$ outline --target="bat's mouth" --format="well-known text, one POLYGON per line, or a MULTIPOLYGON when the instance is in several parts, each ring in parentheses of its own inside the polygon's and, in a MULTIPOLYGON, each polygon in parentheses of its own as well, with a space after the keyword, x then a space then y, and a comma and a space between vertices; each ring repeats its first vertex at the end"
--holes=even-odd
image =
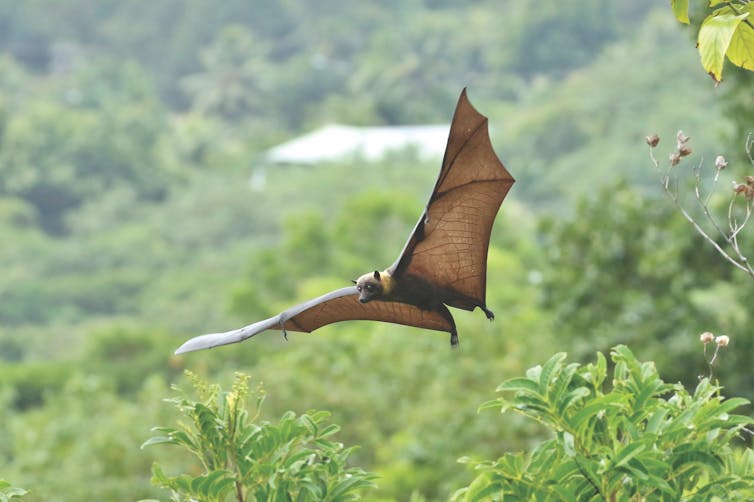
POLYGON ((369 301, 365 298, 359 298, 359 302, 363 304, 363 303, 367 303, 369 301))

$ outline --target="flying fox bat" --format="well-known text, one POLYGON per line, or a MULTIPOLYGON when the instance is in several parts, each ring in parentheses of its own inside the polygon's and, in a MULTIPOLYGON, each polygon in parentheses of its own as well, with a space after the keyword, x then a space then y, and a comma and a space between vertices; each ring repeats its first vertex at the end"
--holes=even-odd
POLYGON ((177 350, 177 354, 240 342, 268 329, 280 329, 287 338, 287 331, 311 332, 325 325, 348 320, 368 320, 388 322, 450 333, 451 346, 458 345, 458 333, 449 306, 471 311, 479 307, 491 321, 495 315, 486 307, 486 265, 490 235, 497 212, 514 181, 493 150, 488 133, 488 120, 471 105, 464 89, 459 99, 452 122, 441 171, 427 205, 398 258, 388 269, 363 274, 352 286, 339 289, 295 306, 275 316, 233 331, 203 335, 188 340, 177 350))

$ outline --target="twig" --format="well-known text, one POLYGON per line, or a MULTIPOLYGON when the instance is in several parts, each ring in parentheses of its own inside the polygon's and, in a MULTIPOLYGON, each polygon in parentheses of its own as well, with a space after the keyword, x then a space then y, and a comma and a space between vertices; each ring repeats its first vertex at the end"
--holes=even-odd
MULTIPOLYGON (((752 201, 746 200, 746 214, 742 223, 738 223, 734 216, 734 208, 738 194, 733 195, 728 210, 728 222, 729 232, 725 232, 712 214, 709 208, 709 200, 717 188, 721 169, 717 168, 712 183, 712 189, 703 196, 701 172, 702 162, 694 170, 695 183, 694 190, 695 197, 706 219, 730 247, 735 256, 722 247, 696 220, 686 209, 681 202, 677 185, 671 189, 671 182, 673 166, 673 162, 664 172, 661 179, 661 184, 667 195, 687 221, 692 225, 696 232, 712 245, 723 258, 735 267, 754 278, 754 271, 747 257, 741 252, 737 237, 741 230, 747 225, 752 213, 752 201)), ((753 163, 752 152, 754 148, 754 138, 749 134, 746 143, 747 154, 753 163)), ((663 172, 653 150, 654 146, 650 144, 649 152, 651 161, 658 171, 663 172)))
MULTIPOLYGON (((743 13, 737 9, 737 8, 732 2, 728 1, 724 3, 732 10, 733 10, 736 15, 742 15, 743 13)), ((748 19, 743 19, 743 22, 747 25, 753 30, 754 30, 754 24, 748 19)))
POLYGON ((701 194, 701 171, 703 164, 701 160, 695 169, 695 192, 696 198, 706 218, 719 234, 728 240, 725 233, 718 224, 716 219, 712 215, 709 209, 709 201, 717 186, 721 170, 717 169, 713 180, 713 184, 704 201, 702 201, 701 194))

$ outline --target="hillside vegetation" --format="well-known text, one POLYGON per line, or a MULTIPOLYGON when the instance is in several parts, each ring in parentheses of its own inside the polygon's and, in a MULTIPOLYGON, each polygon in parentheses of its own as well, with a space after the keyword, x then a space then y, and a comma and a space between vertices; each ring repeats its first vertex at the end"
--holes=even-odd
MULTIPOLYGON (((167 0, 151 4, 135 1, 0 2, 0 477, 31 491, 23 500, 129 500, 166 495, 150 483, 152 462, 170 463, 170 449, 138 449, 155 425, 174 422, 178 414, 162 401, 186 369, 228 386, 237 370, 250 374, 268 392, 262 418, 275 419, 287 411, 328 410, 341 428, 337 441, 359 446, 349 461, 379 475, 371 500, 444 500, 476 476, 458 457, 491 458, 535 444, 545 431, 519 417, 476 412, 498 384, 561 351, 583 359, 623 342, 642 360, 653 359, 665 381, 695 385, 707 368, 697 337, 703 331, 725 332, 733 341, 715 371, 727 393, 753 398, 752 280, 724 264, 661 196, 643 136, 656 131, 669 151, 678 128, 693 138, 691 165, 741 155, 744 139, 729 106, 747 86, 715 88, 699 68, 693 42, 664 4, 583 0, 560 3, 418 0, 371 3, 167 0), (445 335, 402 327, 356 322, 333 325, 311 335, 266 333, 245 344, 178 357, 171 352, 189 336, 239 326, 346 283, 363 272, 392 264, 426 201, 440 166, 417 161, 408 151, 376 163, 333 163, 307 167, 265 165, 262 154, 271 146, 332 121, 357 125, 447 123, 463 86, 476 107, 489 118, 494 147, 517 181, 496 222, 489 255, 487 303, 497 316, 491 324, 479 312, 457 314, 461 348, 451 352, 445 335), (264 190, 250 186, 251 172, 265 172, 264 190)), ((752 166, 732 161, 729 171, 741 178, 752 166)))

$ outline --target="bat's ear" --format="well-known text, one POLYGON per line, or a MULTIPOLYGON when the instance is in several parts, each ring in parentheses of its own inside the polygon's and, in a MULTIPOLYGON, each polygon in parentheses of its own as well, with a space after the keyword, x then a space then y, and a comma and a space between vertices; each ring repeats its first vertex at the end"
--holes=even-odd
POLYGON ((377 281, 381 280, 379 271, 375 270, 374 273, 374 279, 379 280, 377 281))
POLYGON ((357 284, 358 283, 357 280, 351 280, 351 281, 353 284, 357 284))

